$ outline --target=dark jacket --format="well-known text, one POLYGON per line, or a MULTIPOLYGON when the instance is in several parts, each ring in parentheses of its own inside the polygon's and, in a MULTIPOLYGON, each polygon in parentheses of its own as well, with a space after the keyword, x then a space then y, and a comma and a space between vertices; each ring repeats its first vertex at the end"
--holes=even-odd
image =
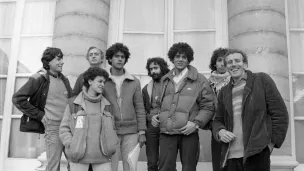
MULTIPOLYGON (((154 82, 152 79, 147 85, 146 84, 142 90, 142 93, 144 105, 147 115, 147 121, 151 122, 152 116, 157 115, 160 110, 160 107, 156 108, 153 108, 152 110, 152 103, 151 98, 153 87, 154 82)), ((159 102, 161 101, 156 101, 159 102)), ((160 89, 159 91, 161 91, 160 89)), ((160 100, 159 98, 158 100, 160 100)))
POLYGON ((81 92, 82 92, 83 85, 84 81, 84 76, 83 78, 84 73, 80 74, 75 83, 74 87, 72 91, 72 96, 76 96, 81 92))
POLYGON ((115 125, 117 130, 117 134, 124 134, 137 133, 142 130, 142 131, 146 131, 146 113, 144 108, 142 95, 141 90, 140 82, 137 78, 125 71, 125 78, 121 86, 120 97, 121 95, 121 104, 120 106, 118 100, 117 95, 116 86, 110 75, 109 80, 105 84, 103 93, 105 98, 110 102, 112 110, 111 110, 113 115, 115 119, 115 125))
MULTIPOLYGON (((269 75, 262 73, 252 73, 251 71, 247 71, 247 81, 244 90, 243 98, 242 115, 243 142, 244 144, 244 157, 243 162, 245 162, 247 158, 260 152, 272 142, 276 148, 280 147, 284 141, 287 132, 289 119, 287 109, 283 100, 274 82, 269 75)), ((222 128, 232 132, 233 128, 233 117, 232 94, 232 90, 233 86, 231 77, 229 84, 222 88, 218 97, 218 106, 213 124, 213 133, 215 138, 219 141, 218 133, 222 128)), ((223 142, 221 157, 221 166, 224 167, 226 163, 229 144, 223 142)))
MULTIPOLYGON (((27 82, 13 95, 12 100, 13 104, 24 114, 21 118, 20 129, 21 132, 30 132, 44 134, 44 127, 41 121, 44 115, 45 115, 44 110, 48 93, 49 87, 49 72, 45 70, 40 70, 39 72, 31 76, 27 82)), ((64 75, 60 73, 60 77, 62 78, 63 82, 66 87, 68 93, 68 97, 71 97, 72 92, 69 81, 64 75)))
POLYGON ((197 69, 189 65, 187 75, 183 83, 179 87, 178 91, 175 93, 175 87, 173 79, 174 75, 173 76, 174 69, 172 70, 162 78, 163 85, 162 89, 163 93, 161 109, 159 117, 160 123, 160 129, 162 133, 175 134, 179 134, 181 133, 173 130, 174 129, 179 129, 186 125, 189 120, 197 124, 200 128, 204 128, 204 127, 210 120, 214 115, 214 95, 212 90, 207 79, 203 75, 198 73, 197 69))

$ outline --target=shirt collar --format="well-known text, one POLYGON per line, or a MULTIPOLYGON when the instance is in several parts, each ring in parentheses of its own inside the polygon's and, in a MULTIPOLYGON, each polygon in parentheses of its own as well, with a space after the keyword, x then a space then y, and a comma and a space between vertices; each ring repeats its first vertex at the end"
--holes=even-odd
POLYGON ((243 81, 247 81, 247 76, 248 78, 247 74, 246 70, 245 70, 241 77, 240 81, 236 83, 235 83, 233 79, 232 80, 232 84, 235 85, 236 85, 243 81))
POLYGON ((188 68, 186 67, 184 70, 177 75, 176 74, 176 70, 173 71, 173 76, 176 77, 181 77, 179 76, 184 77, 187 72, 188 72, 188 68))

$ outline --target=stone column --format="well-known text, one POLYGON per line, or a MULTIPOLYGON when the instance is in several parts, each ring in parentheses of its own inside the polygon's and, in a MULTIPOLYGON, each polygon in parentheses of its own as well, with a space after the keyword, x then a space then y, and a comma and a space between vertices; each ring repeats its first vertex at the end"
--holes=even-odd
MULTIPOLYGON (((274 80, 283 97, 289 111, 290 107, 289 80, 288 63, 288 55, 287 44, 286 29, 285 6, 284 0, 228 0, 228 24, 229 46, 231 48, 241 49, 247 53, 249 58, 249 64, 248 68, 254 72, 264 72, 270 75, 274 80)), ((272 169, 293 169, 297 164, 292 153, 291 133, 289 129, 286 139, 282 147, 272 153, 272 169)))
MULTIPOLYGON (((89 66, 89 65, 85 57, 87 50, 90 46, 95 46, 105 51, 107 47, 108 29, 109 18, 110 0, 57 0, 56 5, 55 21, 54 26, 53 46, 61 49, 64 54, 64 63, 63 73, 69 78, 72 88, 78 76, 78 75, 86 70, 89 66)), ((40 167, 36 168, 37 171, 44 171, 47 163, 46 160, 46 155, 44 151, 38 158, 41 163, 40 167)), ((61 170, 66 170, 67 163, 64 155, 62 155, 61 164, 61 170)))
POLYGON ((65 62, 63 72, 71 78, 72 86, 76 77, 87 69, 89 65, 85 58, 86 50, 91 46, 95 46, 105 51, 107 46, 108 30, 109 16, 110 4, 110 0, 58 0, 56 6, 56 10, 54 27, 54 31, 53 46, 61 48, 64 54, 64 60, 65 62))

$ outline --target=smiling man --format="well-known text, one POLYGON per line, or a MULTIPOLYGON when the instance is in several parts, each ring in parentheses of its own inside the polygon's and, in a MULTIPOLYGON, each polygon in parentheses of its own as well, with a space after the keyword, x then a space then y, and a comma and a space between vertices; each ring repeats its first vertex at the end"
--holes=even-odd
POLYGON ((197 69, 189 64, 194 59, 193 55, 194 53, 191 47, 186 43, 179 42, 173 45, 168 52, 168 56, 170 60, 174 65, 174 68, 162 78, 162 91, 160 99, 162 101, 159 116, 159 122, 152 120, 152 125, 159 126, 160 128, 160 140, 159 171, 176 171, 176 161, 178 150, 180 155, 182 167, 182 171, 196 171, 200 148, 199 147, 199 143, 198 128, 204 128, 214 114, 214 95, 207 79, 202 74, 198 73, 197 69))
POLYGON ((60 162, 63 149, 63 145, 59 138, 59 128, 69 96, 71 98, 72 91, 68 79, 61 73, 64 62, 63 61, 63 54, 60 49, 56 48, 48 47, 43 53, 41 60, 43 64, 43 69, 29 78, 29 79, 13 96, 12 100, 14 104, 23 114, 20 125, 20 131, 23 132, 45 133, 45 146, 47 158, 47 163, 46 171, 60 171, 60 162))
POLYGON ((279 148, 284 141, 288 127, 288 113, 284 102, 274 82, 269 75, 262 73, 253 73, 249 70, 246 70, 248 64, 248 60, 246 54, 239 50, 232 49, 227 52, 225 56, 224 63, 231 77, 230 83, 222 88, 218 96, 218 103, 217 110, 212 130, 215 138, 222 143, 221 167, 226 171, 270 171, 270 157, 273 147, 279 148))

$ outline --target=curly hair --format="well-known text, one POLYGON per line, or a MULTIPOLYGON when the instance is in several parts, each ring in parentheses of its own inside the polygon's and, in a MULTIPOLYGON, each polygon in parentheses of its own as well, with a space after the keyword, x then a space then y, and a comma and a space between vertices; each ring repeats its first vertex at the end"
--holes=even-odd
POLYGON ((169 72, 171 70, 169 70, 167 62, 162 58, 160 57, 152 57, 154 58, 149 58, 147 61, 146 68, 148 72, 148 74, 151 78, 151 75, 150 68, 149 68, 152 63, 154 63, 160 66, 161 74, 163 76, 169 72))
POLYGON ((63 54, 61 50, 61 49, 53 47, 47 47, 44 51, 42 56, 41 61, 43 65, 43 67, 45 70, 49 70, 50 69, 49 62, 53 60, 56 57, 63 58, 63 54))
POLYGON ((224 64, 226 67, 226 57, 232 54, 238 53, 242 55, 243 59, 243 63, 247 64, 248 66, 248 58, 246 54, 246 53, 241 50, 237 49, 228 49, 228 51, 225 56, 224 59, 225 57, 224 64))
POLYGON ((104 53, 102 50, 94 46, 92 46, 88 48, 86 55, 86 59, 90 58, 89 57, 89 53, 92 49, 96 49, 99 50, 101 55, 105 54, 104 53))
POLYGON ((218 56, 219 57, 224 57, 228 51, 228 49, 226 48, 218 48, 214 50, 210 61, 209 68, 210 68, 212 72, 213 71, 217 70, 216 65, 215 67, 218 56))
POLYGON ((171 62, 173 62, 175 55, 178 53, 182 54, 183 53, 185 54, 187 58, 189 63, 194 60, 194 56, 193 58, 194 52, 190 45, 184 42, 179 42, 174 44, 173 44, 171 48, 170 48, 168 52, 168 56, 171 62))
POLYGON ((98 76, 104 77, 106 81, 108 80, 109 76, 108 72, 105 70, 99 67, 90 67, 83 75, 84 81, 83 85, 87 88, 89 88, 90 87, 89 82, 89 80, 93 80, 98 76))
POLYGON ((111 61, 110 61, 117 52, 122 52, 125 56, 126 61, 125 62, 126 64, 130 56, 130 53, 128 47, 121 43, 116 43, 114 44, 106 50, 106 59, 107 59, 109 64, 112 65, 111 61))

